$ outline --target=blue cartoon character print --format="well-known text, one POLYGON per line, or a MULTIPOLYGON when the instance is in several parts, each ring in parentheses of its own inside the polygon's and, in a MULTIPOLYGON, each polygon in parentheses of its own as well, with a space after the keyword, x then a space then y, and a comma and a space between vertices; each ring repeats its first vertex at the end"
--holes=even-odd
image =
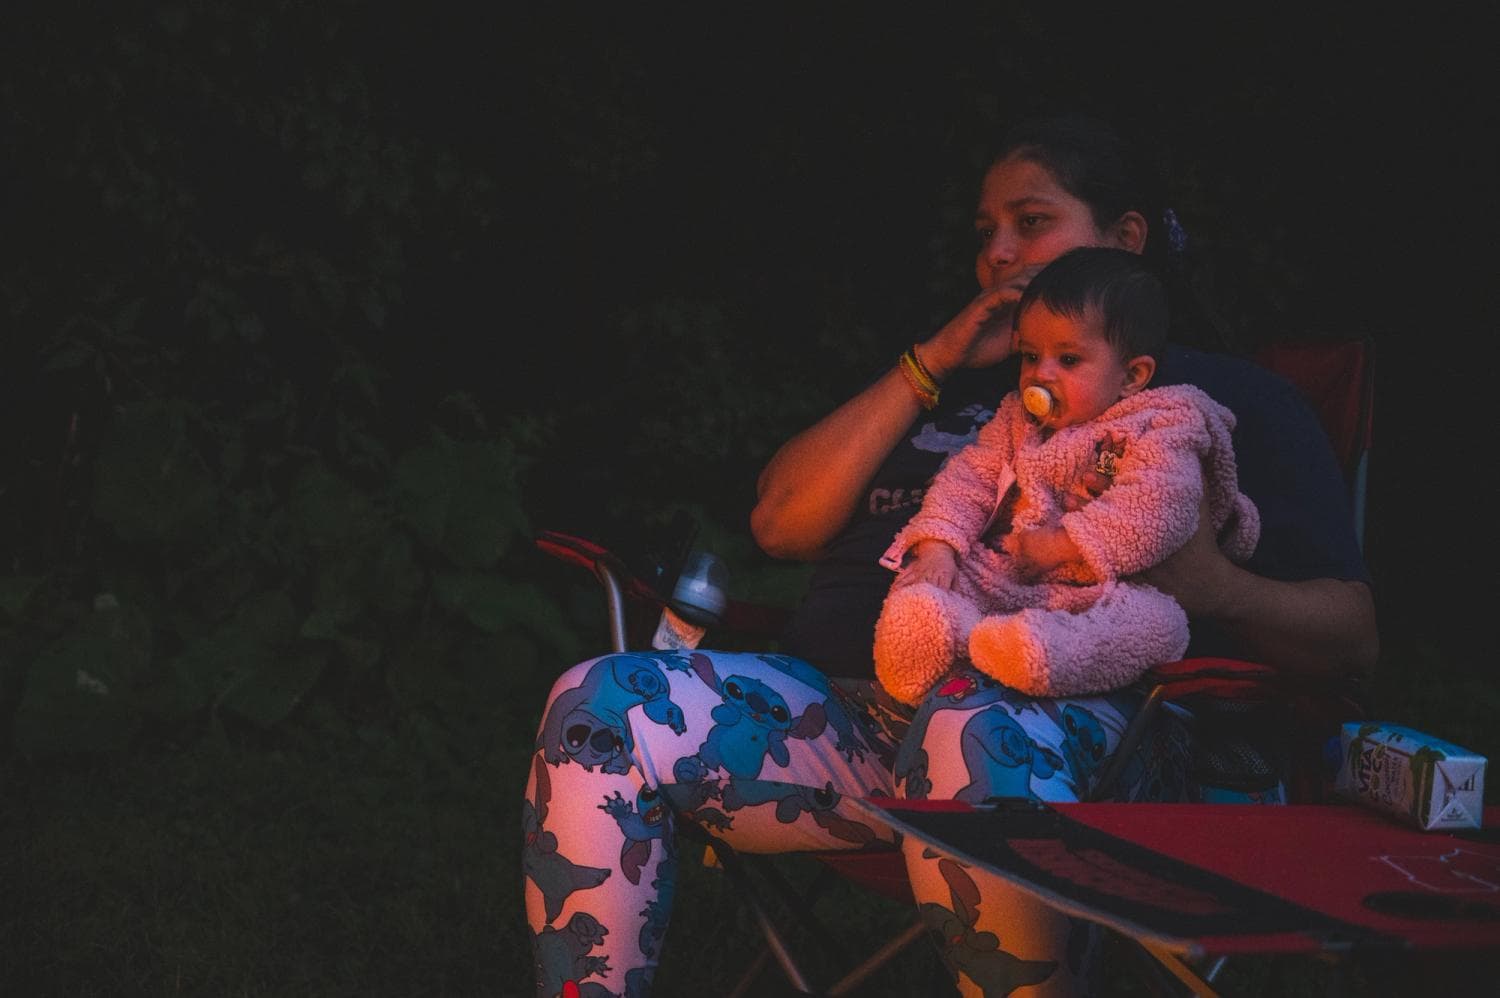
MULTIPOLYGON (((609 972, 607 958, 587 955, 594 947, 603 945, 608 930, 591 914, 577 912, 560 930, 547 925, 536 937, 537 977, 540 992, 547 995, 570 994, 589 994, 581 987, 584 978, 609 972)), ((596 994, 600 988, 596 985, 593 990, 596 994)))
POLYGON ((743 781, 731 780, 722 793, 725 811, 732 812, 747 807, 775 802, 774 814, 778 822, 793 825, 802 814, 809 814, 816 824, 830 832, 835 838, 860 845, 865 845, 875 840, 877 834, 868 825, 845 818, 834 810, 842 797, 829 781, 822 789, 777 781, 763 780, 743 781))
POLYGON ((535 805, 529 800, 523 802, 523 867, 525 874, 542 893, 546 922, 550 924, 560 913, 567 897, 576 891, 590 889, 604 882, 610 874, 611 870, 576 864, 558 853, 556 836, 544 829, 551 792, 548 766, 538 757, 535 761, 535 805))
POLYGON ((678 773, 687 777, 689 782, 663 785, 660 789, 661 794, 667 799, 673 810, 699 825, 723 831, 732 829, 732 819, 716 807, 708 806, 709 801, 719 801, 721 794, 719 779, 701 779, 702 773, 696 757, 689 757, 685 760, 679 760, 675 768, 678 773))
POLYGON ((805 729, 817 726, 816 735, 824 729, 817 723, 820 715, 824 724, 835 732, 835 748, 851 763, 856 757, 863 761, 867 752, 877 751, 884 744, 876 735, 874 723, 866 711, 848 704, 844 692, 832 684, 827 676, 800 659, 779 655, 761 654, 756 657, 772 668, 821 694, 824 699, 808 705, 802 715, 805 729), (856 717, 864 729, 863 736, 856 728, 856 717))
POLYGON ((711 717, 715 723, 699 750, 699 757, 708 770, 725 770, 731 777, 754 778, 758 776, 767 757, 783 768, 791 759, 785 742, 794 723, 785 699, 768 685, 756 679, 735 675, 724 680, 719 690, 724 701, 712 710, 711 717))
POLYGON ((713 772, 722 771, 737 779, 754 779, 758 777, 767 758, 783 768, 789 764, 790 756, 786 744, 788 738, 806 739, 818 736, 826 728, 828 712, 824 703, 815 702, 794 718, 784 697, 769 685, 751 677, 735 674, 721 680, 708 656, 694 655, 691 659, 692 669, 701 681, 721 697, 722 702, 713 708, 710 715, 714 723, 696 754, 680 758, 674 766, 674 777, 681 784, 701 783, 713 772))
POLYGON ((966 669, 958 672, 940 684, 923 702, 912 719, 910 726, 897 751, 893 765, 893 775, 898 785, 904 785, 904 795, 909 799, 927 799, 933 786, 928 778, 928 755, 922 744, 934 714, 941 710, 953 709, 974 710, 985 705, 1001 702, 1013 703, 1018 711, 1023 705, 1030 706, 1028 701, 993 678, 974 670, 966 669))
POLYGON ((1069 703, 1063 707, 1060 720, 1064 735, 1061 748, 1069 769, 1073 774, 1079 786, 1091 786, 1102 767, 1107 756, 1106 732, 1104 726, 1093 712, 1076 704, 1069 703))
POLYGON ((630 654, 605 656, 591 666, 580 685, 557 696, 544 719, 537 745, 547 762, 557 766, 570 760, 590 771, 597 765, 606 773, 625 774, 630 770, 633 740, 625 715, 632 707, 641 706, 647 718, 680 734, 686 730, 682 709, 669 697, 669 686, 659 661, 669 668, 687 670, 679 656, 650 656, 630 654))
POLYGON ((924 849, 923 858, 937 858, 939 871, 949 889, 951 909, 933 902, 925 902, 919 907, 922 918, 938 936, 944 959, 957 985, 960 974, 970 979, 987 996, 1005 996, 1020 988, 1040 984, 1052 976, 1058 965, 1056 961, 1033 961, 1021 959, 1001 949, 1002 940, 992 932, 976 930, 982 900, 978 886, 960 863, 924 849))
POLYGON ((638 937, 638 945, 642 954, 648 957, 657 957, 667 929, 669 915, 675 893, 677 869, 677 861, 673 856, 666 856, 658 865, 651 886, 656 890, 656 897, 647 901, 646 907, 639 913, 645 918, 638 937))
POLYGON ((956 799, 972 803, 980 803, 991 797, 1038 797, 1031 789, 1032 774, 1045 780, 1065 764, 1061 756, 1031 739, 1025 730, 1002 705, 976 712, 961 731, 962 756, 971 782, 955 794, 956 799))
POLYGON ((671 827, 665 802, 657 790, 646 785, 638 791, 636 803, 626 801, 618 791, 598 806, 616 820, 623 836, 620 858, 621 871, 632 884, 639 883, 641 870, 650 857, 653 839, 662 841, 666 852, 671 851, 674 840, 668 833, 671 827))

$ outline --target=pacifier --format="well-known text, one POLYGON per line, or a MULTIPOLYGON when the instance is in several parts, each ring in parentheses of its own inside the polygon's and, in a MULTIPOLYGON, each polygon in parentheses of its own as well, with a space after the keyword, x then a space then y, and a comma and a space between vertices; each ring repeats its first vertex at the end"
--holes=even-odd
POLYGON ((1033 418, 1039 421, 1046 418, 1052 411, 1055 402, 1050 393, 1043 387, 1036 385, 1025 387, 1021 394, 1021 399, 1023 407, 1033 418))

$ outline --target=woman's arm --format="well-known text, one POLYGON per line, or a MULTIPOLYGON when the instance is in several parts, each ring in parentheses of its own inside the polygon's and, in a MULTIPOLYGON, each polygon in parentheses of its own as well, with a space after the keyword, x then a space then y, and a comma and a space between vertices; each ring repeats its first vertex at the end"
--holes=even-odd
MULTIPOLYGON (((757 485, 758 501, 751 515, 751 529, 759 546, 774 557, 812 559, 849 521, 866 486, 922 410, 904 376, 894 364, 886 374, 824 418, 783 445, 761 472, 757 485)), ((940 384, 959 368, 991 366, 1007 358, 1013 350, 1009 308, 1019 297, 1019 288, 1000 288, 982 292, 934 336, 917 347, 920 359, 940 384)))
POLYGON ((1326 578, 1289 582, 1263 578, 1231 562, 1218 548, 1205 511, 1200 513, 1199 527, 1183 548, 1144 574, 1145 580, 1177 600, 1191 620, 1211 620, 1242 644, 1251 658, 1294 671, 1329 674, 1361 673, 1374 666, 1379 649, 1373 594, 1363 582, 1326 578))
POLYGON ((849 522, 864 488, 922 410, 902 373, 894 366, 882 377, 827 416, 783 445, 761 472, 757 485, 758 500, 750 515, 751 530, 759 546, 773 557, 810 560, 849 522))

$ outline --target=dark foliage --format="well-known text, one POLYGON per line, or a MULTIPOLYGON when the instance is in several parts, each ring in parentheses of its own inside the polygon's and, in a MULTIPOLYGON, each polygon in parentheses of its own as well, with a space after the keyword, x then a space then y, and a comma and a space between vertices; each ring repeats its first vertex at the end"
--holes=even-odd
POLYGON ((0 460, 0 786, 4 787, 0 927, 29 957, 0 965, 5 993, 454 993, 501 991, 527 973, 512 869, 524 756, 551 675, 604 640, 595 592, 530 549, 534 525, 625 537, 688 509, 704 544, 729 559, 737 595, 789 601, 804 574, 756 553, 744 531, 757 470, 782 440, 834 405, 970 296, 969 202, 991 138, 1017 114, 1062 105, 1103 113, 1146 140, 1193 241, 1195 279, 1221 317, 1217 345, 1245 350, 1266 336, 1375 335, 1384 377, 1370 517, 1387 650, 1373 689, 1393 713, 1486 751, 1495 694, 1477 658, 1476 617, 1495 587, 1457 585, 1459 559, 1489 564, 1495 552, 1486 492, 1459 477, 1485 468, 1476 350, 1490 311, 1466 293, 1490 281, 1477 242, 1493 238, 1493 186, 1473 150, 1489 115, 1478 30, 1436 18, 1351 26, 1331 15, 1187 21, 1113 12, 1084 35, 1071 7, 879 17, 833 7, 696 9, 451 7, 341 0, 321 4, 138 1, 110 5, 7 3, 0 29, 0 460), (1403 418, 1407 382, 1447 401, 1435 420, 1403 418), (363 877, 398 868, 378 899, 363 877), (1431 529, 1435 500, 1459 536, 1431 529), (438 912, 466 930, 443 936, 438 912))

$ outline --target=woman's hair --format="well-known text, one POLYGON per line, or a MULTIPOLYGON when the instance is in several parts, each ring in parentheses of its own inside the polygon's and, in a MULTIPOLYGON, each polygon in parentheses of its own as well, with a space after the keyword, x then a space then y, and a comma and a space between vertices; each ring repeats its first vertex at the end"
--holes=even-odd
POLYGON ((1150 182, 1150 171, 1145 168, 1120 134, 1108 123, 1086 115, 1067 114, 1028 119, 1009 128, 991 161, 997 163, 1008 158, 1018 158, 1043 166, 1063 189, 1089 206, 1096 227, 1103 232, 1128 211, 1138 211, 1148 223, 1148 251, 1164 243, 1160 201, 1150 182))
POLYGON ((1170 315, 1166 290, 1150 266, 1137 254, 1119 248, 1085 247, 1066 252, 1047 265, 1027 286, 1013 314, 1016 327, 1030 307, 1039 303, 1055 314, 1082 321, 1090 309, 1097 310, 1107 342, 1126 358, 1144 355, 1158 357, 1167 340, 1170 315))
POLYGON ((1141 256, 1156 270, 1175 306, 1172 319, 1172 338, 1182 342, 1225 348, 1236 339, 1210 305, 1194 276, 1186 250, 1187 236, 1173 211, 1165 206, 1156 172, 1111 124, 1089 115, 1067 113, 1023 120, 1007 130, 990 163, 1017 157, 1044 167, 1065 191, 1087 204, 1097 228, 1106 230, 1128 211, 1136 211, 1147 221, 1147 240, 1141 256))

